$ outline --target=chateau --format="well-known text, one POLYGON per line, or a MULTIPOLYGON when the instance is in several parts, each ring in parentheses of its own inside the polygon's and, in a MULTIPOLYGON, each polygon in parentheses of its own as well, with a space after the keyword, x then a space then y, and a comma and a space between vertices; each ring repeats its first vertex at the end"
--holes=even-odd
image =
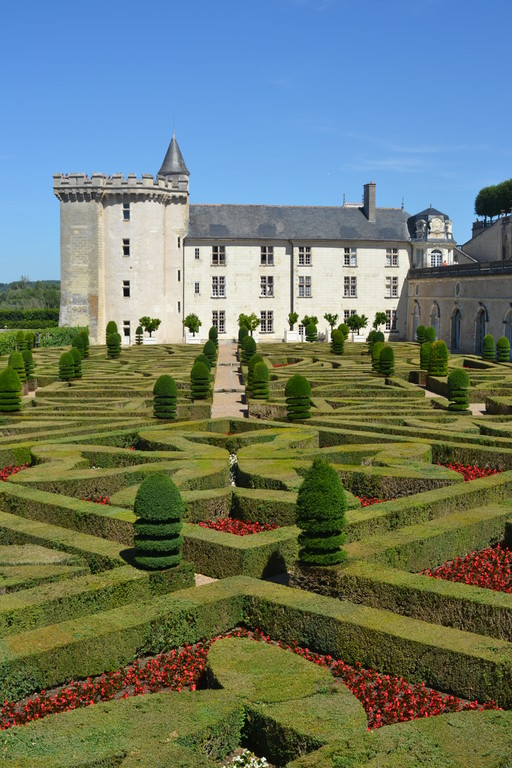
POLYGON ((157 176, 83 174, 55 175, 53 188, 61 207, 61 325, 89 325, 91 342, 104 343, 106 322, 115 320, 125 343, 133 343, 139 316, 147 315, 162 319, 156 337, 159 342, 182 342, 185 334, 182 320, 192 312, 201 319, 203 338, 212 324, 218 328, 221 339, 237 337, 239 313, 256 313, 260 320, 259 337, 277 341, 286 338, 289 312, 319 317, 319 332, 327 330, 324 313, 338 314, 340 323, 354 313, 367 315, 371 326, 376 311, 386 312, 386 336, 395 340, 411 338, 422 314, 410 305, 407 286, 408 270, 435 269, 471 260, 454 245, 450 217, 431 207, 411 217, 403 208, 383 208, 376 206, 376 184, 365 184, 362 203, 337 206, 206 205, 189 203, 189 173, 174 135, 157 176))

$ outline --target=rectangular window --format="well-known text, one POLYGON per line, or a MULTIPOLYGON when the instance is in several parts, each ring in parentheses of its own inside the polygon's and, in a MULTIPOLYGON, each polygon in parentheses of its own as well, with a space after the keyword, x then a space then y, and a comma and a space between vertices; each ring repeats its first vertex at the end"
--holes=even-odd
POLYGON ((123 256, 130 256, 130 240, 128 239, 123 239, 122 242, 122 248, 123 256))
POLYGON ((181 246, 181 237, 178 237, 177 242, 178 250, 181 246))
POLYGON ((225 246, 212 246, 212 265, 217 266, 225 266, 226 262, 225 246))
POLYGON ((307 246, 300 246, 298 250, 298 262, 299 266, 311 266, 311 247, 307 246))
POLYGON ((177 270, 177 279, 179 283, 181 280, 181 270, 177 270))
POLYGON ((397 324, 396 310, 386 310, 386 320, 385 331, 396 331, 396 322, 397 324))
POLYGON ((430 256, 431 263, 431 267, 438 267, 442 266, 443 262, 443 256, 441 251, 439 250, 435 250, 431 252, 431 258, 430 256))
POLYGON ((200 251, 199 247, 196 247, 195 250, 195 259, 200 259, 200 251))
POLYGON ((130 219, 130 203, 128 202, 124 202, 123 205, 122 209, 123 215, 123 220, 125 221, 129 221, 130 219))
POLYGON ((260 261, 261 266, 274 266, 274 250, 272 246, 261 246, 260 261))
POLYGON ((260 276, 260 296, 265 297, 274 297, 274 289, 273 276, 260 276))
POLYGON ((260 316, 260 331, 263 333, 273 333, 273 311, 261 311, 260 316))
POLYGON ((352 277, 344 276, 344 298, 353 298, 357 297, 357 277, 352 277))
POLYGON ((344 310, 344 322, 346 323, 349 317, 355 314, 356 314, 356 310, 354 309, 350 310, 344 310))
POLYGON ((199 295, 200 293, 200 284, 199 282, 195 282, 194 287, 194 291, 196 295, 199 295))
POLYGON ((398 297, 398 277, 386 277, 386 298, 394 298, 398 297))
POLYGON ((212 276, 212 297, 217 298, 224 298, 226 294, 225 293, 225 276, 212 276))
POLYGON ((130 297, 130 281, 128 280, 123 280, 123 297, 130 297))
POLYGON ((398 248, 390 248, 386 250, 386 267, 399 267, 398 254, 398 248))
POLYGON ((298 293, 298 298, 310 298, 312 294, 311 291, 311 276, 299 276, 298 293))
POLYGON ((344 266, 349 267, 357 267, 357 253, 355 248, 344 248, 344 266))
POLYGON ((181 312, 181 303, 179 300, 177 303, 177 311, 179 315, 181 312))
POLYGON ((130 328, 130 324, 131 325, 129 320, 124 320, 123 323, 123 333, 124 337, 129 339, 131 334, 130 328))
POLYGON ((299 324, 298 329, 299 337, 305 336, 304 335, 305 331, 304 325, 303 324, 299 324))
POLYGON ((212 326, 216 328, 219 333, 225 333, 225 311, 212 311, 212 326))

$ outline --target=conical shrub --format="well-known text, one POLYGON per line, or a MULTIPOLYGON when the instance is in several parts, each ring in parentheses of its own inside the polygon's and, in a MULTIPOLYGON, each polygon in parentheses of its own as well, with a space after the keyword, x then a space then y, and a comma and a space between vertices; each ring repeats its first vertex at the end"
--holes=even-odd
POLYGON ((373 343, 381 342, 385 342, 385 337, 383 332, 382 331, 376 330, 373 339, 373 343))
POLYGON ((197 361, 191 369, 190 377, 191 385, 191 395, 193 400, 207 399, 210 395, 210 374, 209 370, 205 364, 197 361))
POLYGON ((250 359, 256 352, 256 342, 252 336, 246 336, 242 341, 242 363, 247 365, 250 359))
POLYGON ((21 353, 26 347, 26 344, 25 333, 23 330, 19 330, 16 335, 16 350, 21 353))
POLYGON ((342 563, 346 558, 346 554, 341 548, 345 542, 345 515, 347 508, 346 496, 340 479, 336 471, 325 460, 317 458, 306 474, 298 492, 296 507, 296 525, 302 530, 298 537, 299 551, 299 560, 305 564, 317 566, 330 566, 342 563))
POLYGON ((74 360, 73 356, 71 352, 65 352, 60 356, 59 363, 59 379, 63 381, 67 381, 71 380, 74 376, 74 360))
POLYGON ((136 329, 135 336, 135 341, 136 345, 142 345, 143 343, 143 330, 142 326, 138 325, 136 329))
POLYGON ((35 378, 34 371, 34 362, 32 353, 31 349, 26 349, 22 352, 22 356, 24 363, 26 379, 27 381, 31 381, 35 378))
POLYGON ((11 413, 21 410, 21 395, 22 383, 16 371, 10 367, 6 367, 0 374, 0 412, 5 413, 11 413))
POLYGON ((338 330, 340 330, 343 334, 345 342, 346 341, 347 341, 349 335, 349 331, 350 331, 349 327, 346 323, 342 323, 338 326, 338 330))
POLYGON ((163 474, 153 474, 144 479, 137 492, 134 505, 134 513, 137 518, 134 523, 134 560, 137 567, 147 570, 162 570, 177 566, 181 562, 183 538, 181 534, 184 505, 180 492, 171 478, 163 474))
POLYGON ((203 346, 203 353, 210 359, 211 366, 215 366, 216 362, 217 354, 217 349, 213 341, 209 339, 203 346))
POLYGON ((287 381, 285 388, 285 394, 288 419, 291 421, 306 419, 310 418, 311 400, 310 402, 311 387, 306 378, 300 375, 296 374, 287 381))
POLYGON ((311 323, 306 326, 305 330, 306 336, 306 340, 309 342, 316 342, 318 337, 317 328, 315 324, 311 323))
POLYGON ((34 348, 35 342, 35 336, 33 332, 28 330, 25 334, 25 349, 31 350, 34 348))
POLYGON ((331 352, 336 355, 342 355, 344 351, 344 343, 345 339, 342 331, 338 329, 334 329, 332 333, 331 340, 331 352))
POLYGON ((248 365, 247 379, 246 388, 246 397, 252 397, 252 393, 254 380, 254 369, 257 364, 263 361, 263 355, 256 353, 250 359, 248 365))
POLYGON ((169 375, 164 374, 159 377, 155 383, 153 390, 154 399, 153 402, 153 410, 155 418, 172 420, 176 418, 177 410, 177 387, 174 379, 169 375))
POLYGON ((121 336, 117 332, 113 332, 107 336, 107 357, 113 359, 119 358, 121 351, 121 336))
POLYGON ((496 345, 497 361, 502 363, 510 361, 510 342, 506 336, 502 336, 497 339, 496 345))
POLYGON ((239 328, 238 335, 238 344, 241 345, 244 338, 246 338, 249 334, 249 332, 246 326, 242 326, 239 328))
POLYGON ((108 346, 108 337, 109 335, 114 333, 118 333, 118 329, 117 325, 115 321, 112 320, 107 323, 106 330, 106 342, 108 346))
POLYGON ((429 326, 425 328, 425 341, 428 342, 433 343, 436 339, 436 331, 434 327, 433 326, 429 326))
POLYGON ((81 350, 76 347, 72 347, 70 351, 73 358, 73 365, 74 369, 73 378, 76 379, 82 378, 82 357, 81 350))
POLYGON ((449 355, 447 347, 444 341, 440 340, 433 343, 430 352, 428 371, 429 375, 436 376, 448 376, 448 363, 449 355))
POLYGON ((393 348, 389 345, 385 344, 381 350, 380 355, 379 361, 380 373, 385 376, 391 376, 395 373, 394 354, 393 348))
POLYGON ((210 372, 211 370, 211 363, 209 357, 203 353, 199 354, 195 358, 193 363, 200 362, 204 363, 207 367, 210 372))
POLYGON ((416 333, 416 339, 417 341, 420 345, 426 342, 425 332, 426 330, 424 325, 420 324, 417 328, 416 333))
POLYGON ((83 329, 79 331, 78 336, 83 339, 83 347, 82 349, 84 358, 89 358, 90 348, 89 336, 87 330, 83 329))
POLYGON ((71 343, 71 347, 77 349, 80 354, 82 360, 85 355, 85 341, 83 337, 78 335, 73 338, 71 343))
POLYGON ((428 370, 431 350, 432 346, 431 342, 423 342, 420 347, 420 370, 428 370))
POLYGON ((469 414, 469 403, 470 381, 468 374, 465 370, 460 368, 450 371, 447 382, 448 386, 449 410, 454 411, 463 412, 467 411, 469 414))
POLYGON ((372 370, 377 373, 380 373, 380 353, 384 346, 384 342, 378 341, 373 343, 371 351, 372 363, 372 370))
POLYGON ((208 337, 215 345, 217 349, 218 347, 218 330, 215 326, 211 326, 208 333, 208 337))
POLYGON ((253 374, 252 395, 253 399, 269 400, 269 382, 270 376, 268 366, 263 362, 259 362, 255 365, 253 374))
POLYGON ((496 356, 496 351, 494 337, 490 334, 486 334, 483 339, 483 350, 482 359, 489 361, 494 361, 496 356))
POLYGON ((17 351, 14 351, 9 355, 8 362, 9 367, 16 371, 22 383, 26 381, 25 364, 21 352, 17 351))

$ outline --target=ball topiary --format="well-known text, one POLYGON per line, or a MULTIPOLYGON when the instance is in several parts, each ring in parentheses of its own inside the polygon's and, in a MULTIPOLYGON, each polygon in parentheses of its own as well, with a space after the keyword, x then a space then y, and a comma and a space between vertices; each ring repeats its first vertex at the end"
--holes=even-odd
POLYGON ((432 344, 429 342, 423 342, 420 347, 420 370, 428 370, 430 355, 432 344))
POLYGON ((498 338, 496 343, 497 361, 501 363, 510 361, 510 342, 506 336, 502 336, 498 338))
POLYGON ((436 339, 436 331, 434 327, 433 326, 429 326, 425 328, 425 341, 428 342, 433 343, 436 339))
POLYGON ((210 373, 208 368, 203 362, 196 362, 192 368, 190 373, 191 389, 191 395, 193 400, 206 399, 210 396, 210 373))
POLYGON ((35 343, 35 336, 33 332, 28 330, 25 334, 25 348, 29 350, 33 350, 35 343))
POLYGON ((246 392, 246 397, 252 397, 252 393, 254 380, 254 369, 257 364, 263 361, 263 356, 259 354, 254 354, 250 359, 248 365, 246 392))
POLYGON ((451 371, 448 377, 447 382, 448 386, 449 410, 454 411, 470 413, 469 408, 469 400, 470 380, 466 371, 460 368, 451 371))
POLYGON ((26 349, 22 352, 22 356, 24 363, 26 380, 31 381, 35 378, 34 371, 34 362, 32 353, 31 349, 26 349))
POLYGON ((134 562, 137 567, 148 570, 162 570, 176 566, 180 563, 183 539, 181 534, 184 505, 180 492, 171 478, 163 474, 152 474, 144 479, 137 492, 134 505, 134 513, 137 518, 134 523, 134 562))
POLYGON ((311 403, 310 399, 311 387, 306 378, 300 375, 296 374, 287 381, 285 388, 285 393, 288 419, 292 421, 310 418, 311 414, 310 411, 311 403))
POLYGON ((338 330, 340 330, 343 334, 345 342, 348 338, 350 329, 348 325, 346 323, 342 323, 338 326, 338 330))
POLYGON ((306 340, 309 342, 316 342, 318 337, 317 328, 315 324, 311 323, 306 326, 305 330, 306 336, 306 340))
POLYGON ((416 338, 417 342, 421 345, 422 344, 426 341, 425 334, 426 329, 424 325, 421 324, 417 326, 416 333, 416 338))
POLYGON ((204 345, 203 349, 203 353, 208 357, 212 366, 214 366, 216 362, 217 353, 217 349, 214 342, 209 339, 204 345))
POLYGON ((338 329, 334 329, 332 333, 331 340, 331 352, 336 355, 342 355, 344 351, 344 344, 345 338, 342 331, 338 329))
POLYGON ((83 329, 79 331, 78 336, 83 339, 83 346, 82 350, 84 359, 89 357, 90 348, 89 337, 87 330, 83 329))
POLYGON ((207 367, 210 372, 211 370, 211 363, 209 357, 203 353, 199 354, 195 358, 193 363, 200 362, 204 363, 207 367))
POLYGON ((243 338, 241 346, 242 346, 242 363, 247 365, 250 359, 256 352, 256 342, 252 336, 247 336, 243 338))
POLYGON ((301 530, 298 539, 300 561, 309 565, 326 566, 341 564, 346 558, 346 554, 341 548, 345 541, 345 517, 347 502, 342 483, 336 471, 325 460, 317 458, 306 474, 298 492, 296 507, 296 524, 301 530))
POLYGON ((8 366, 16 371, 22 383, 26 381, 26 377, 25 364, 22 355, 21 351, 14 351, 9 355, 8 362, 8 366))
POLYGON ((490 334, 486 334, 483 339, 483 348, 482 359, 489 361, 495 361, 496 351, 494 337, 490 334))
POLYGON ((59 363, 59 379, 63 381, 67 381, 71 380, 74 376, 74 362, 73 355, 69 352, 65 352, 60 356, 59 363))
POLYGON ((385 340, 384 332, 376 330, 373 339, 373 343, 384 342, 385 340))
POLYGON ((143 330, 142 326, 138 325, 136 329, 135 336, 135 341, 136 345, 142 345, 143 343, 143 330))
POLYGON ((107 340, 107 358, 115 359, 119 357, 121 352, 121 336, 117 332, 113 332, 108 335, 107 340))
POLYGON ((26 344, 25 333, 23 330, 19 330, 16 335, 16 350, 20 352, 20 353, 26 348, 26 344))
POLYGON ((107 323, 106 330, 106 342, 108 346, 108 337, 109 335, 114 333, 118 333, 118 329, 117 325, 115 321, 112 320, 107 323))
POLYGON ((252 390, 252 397, 256 399, 269 400, 269 384, 270 376, 268 366, 263 362, 257 362, 254 368, 252 390))
POLYGON ((238 344, 241 345, 243 341, 243 339, 247 337, 249 334, 249 332, 246 326, 242 326, 239 328, 238 335, 238 344))
POLYGON ((82 360, 85 355, 85 341, 83 337, 78 335, 73 338, 71 344, 72 348, 78 349, 82 360))
POLYGON ((80 349, 76 348, 77 347, 72 347, 70 351, 73 358, 73 362, 74 370, 73 378, 77 379, 82 377, 82 355, 80 349))
POLYGON ((428 371, 429 375, 436 376, 448 376, 448 361, 449 355, 447 347, 444 341, 439 340, 433 343, 430 352, 428 371))
POLYGON ((391 376, 395 373, 394 357, 394 353, 393 348, 389 345, 385 344, 382 348, 380 353, 379 362, 380 373, 385 376, 391 376))
POLYGON ((217 349, 218 347, 218 330, 215 326, 211 326, 208 333, 208 337, 215 345, 217 349))
POLYGON ((0 374, 0 412, 7 413, 15 412, 21 410, 21 395, 22 383, 16 371, 10 367, 6 367, 0 374))
POLYGON ((153 409, 154 417, 161 419, 166 419, 171 420, 176 418, 177 408, 177 387, 174 379, 169 375, 164 374, 159 377, 155 383, 153 390, 154 399, 153 402, 153 409))
POLYGON ((377 341, 373 343, 371 351, 372 363, 372 370, 377 373, 380 373, 380 353, 384 346, 384 341, 377 341))

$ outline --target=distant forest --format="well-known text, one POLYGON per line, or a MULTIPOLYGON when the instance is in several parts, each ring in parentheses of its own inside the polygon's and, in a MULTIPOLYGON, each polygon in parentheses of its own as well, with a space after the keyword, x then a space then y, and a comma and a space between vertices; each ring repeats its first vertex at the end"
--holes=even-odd
POLYGON ((21 277, 20 280, 9 283, 0 283, 0 309, 4 310, 9 309, 23 310, 34 309, 50 309, 59 308, 60 304, 60 281, 56 280, 31 281, 26 277, 21 277))

